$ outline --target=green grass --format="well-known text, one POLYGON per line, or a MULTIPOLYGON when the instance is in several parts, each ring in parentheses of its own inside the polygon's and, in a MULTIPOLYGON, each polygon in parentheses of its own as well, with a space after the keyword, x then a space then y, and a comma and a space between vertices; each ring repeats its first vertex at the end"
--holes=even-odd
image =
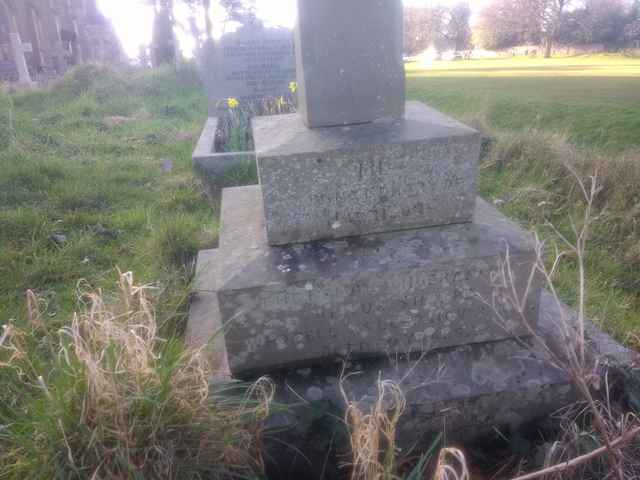
MULTIPOLYGON (((499 164, 485 164, 481 170, 480 193, 490 200, 508 200, 501 209, 527 227, 536 228, 548 238, 550 232, 539 227, 548 219, 569 234, 568 216, 578 206, 572 182, 567 180, 568 172, 559 165, 565 158, 580 166, 584 174, 591 173, 599 166, 605 186, 605 214, 595 225, 587 261, 589 285, 588 313, 621 341, 637 345, 640 338, 640 280, 637 273, 640 268, 640 234, 635 210, 640 202, 640 188, 636 175, 640 167, 635 161, 640 159, 640 60, 617 55, 600 55, 545 59, 512 58, 471 61, 435 62, 432 66, 408 65, 408 98, 420 100, 464 120, 474 122, 496 141, 487 161, 500 160, 499 164)), ((568 260, 557 277, 559 291, 567 302, 575 303, 577 278, 575 263, 568 260)))
POLYGON ((430 68, 416 63, 407 65, 408 97, 425 101, 435 107, 456 115, 482 111, 494 127, 515 130, 536 127, 565 132, 573 142, 590 147, 619 151, 638 145, 640 141, 640 59, 614 55, 601 55, 546 59, 532 59, 524 58, 445 62, 437 62, 430 68))
POLYGON ((30 288, 48 300, 49 318, 66 317, 75 307, 76 282, 85 278, 93 288, 111 285, 117 276, 115 267, 132 270, 142 282, 156 282, 184 291, 180 294, 170 289, 162 299, 169 312, 175 312, 174 299, 183 300, 189 276, 188 267, 197 249, 214 245, 217 228, 215 217, 201 185, 192 172, 190 156, 206 114, 206 103, 194 66, 186 65, 152 72, 129 71, 121 72, 99 67, 83 67, 49 90, 0 96, 0 299, 0 324, 12 318, 20 322, 24 317, 25 292, 30 288), (172 163, 171 171, 161 168, 166 159, 172 163), (109 125, 111 117, 127 117, 114 124, 109 125))
MULTIPOLYGON (((199 249, 214 246, 217 241, 217 206, 210 187, 193 174, 190 157, 206 116, 207 104, 194 64, 149 71, 83 66, 49 89, 8 95, 0 90, 0 479, 167 478, 253 478, 260 469, 256 413, 240 384, 218 395, 208 392, 209 360, 196 351, 186 351, 181 338, 189 302, 194 258, 199 249), (141 290, 128 283, 119 294, 113 286, 128 279, 117 270, 131 271, 141 290), (144 291, 154 309, 145 308, 144 291)), ((233 182, 255 182, 255 168, 234 175, 233 182)))

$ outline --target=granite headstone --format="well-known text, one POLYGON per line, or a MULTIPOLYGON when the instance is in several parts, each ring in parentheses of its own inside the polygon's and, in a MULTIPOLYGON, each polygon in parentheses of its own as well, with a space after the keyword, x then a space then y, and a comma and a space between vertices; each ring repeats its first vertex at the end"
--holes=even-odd
POLYGON ((210 101, 210 108, 229 98, 235 98, 247 102, 260 102, 267 98, 275 98, 288 94, 290 83, 296 79, 295 69, 294 38, 292 30, 282 28, 268 28, 257 22, 244 25, 236 31, 223 35, 218 41, 206 43, 201 52, 201 73, 210 101))

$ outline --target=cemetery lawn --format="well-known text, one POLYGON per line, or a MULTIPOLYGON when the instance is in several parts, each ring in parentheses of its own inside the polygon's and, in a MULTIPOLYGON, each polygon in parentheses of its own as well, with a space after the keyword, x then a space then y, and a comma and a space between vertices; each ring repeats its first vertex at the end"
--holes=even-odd
POLYGON ((618 55, 598 55, 545 59, 517 57, 506 59, 490 59, 466 61, 437 62, 430 68, 411 63, 407 65, 408 98, 425 102, 455 116, 467 116, 474 113, 483 115, 493 127, 518 131, 533 128, 539 128, 566 133, 570 141, 581 145, 616 151, 620 151, 640 145, 640 59, 618 55))
MULTIPOLYGON (((599 168, 603 190, 599 207, 604 213, 594 226, 588 260, 589 298, 588 314, 622 341, 640 347, 640 221, 640 59, 617 55, 599 55, 544 59, 519 58, 445 62, 435 62, 430 68, 414 63, 407 65, 408 99, 423 101, 479 128, 494 141, 481 169, 480 194, 497 203, 504 212, 525 226, 536 227, 543 237, 548 238, 550 231, 540 227, 548 218, 565 234, 572 234, 568 217, 576 205, 575 185, 560 164, 567 159, 589 174, 599 168)), ((577 274, 574 262, 568 260, 556 279, 563 299, 571 304, 575 303, 577 274)))
POLYGON ((173 333, 184 326, 192 259, 199 249, 214 246, 217 233, 216 219, 202 187, 191 170, 191 153, 206 116, 206 101, 201 91, 195 66, 187 65, 144 72, 134 70, 118 72, 108 68, 88 66, 75 70, 65 80, 49 89, 12 95, 0 94, 0 325, 13 318, 19 325, 25 319, 25 293, 29 288, 42 298, 46 316, 53 326, 60 326, 76 308, 78 281, 85 280, 81 288, 113 288, 118 277, 117 268, 133 271, 137 284, 153 282, 158 288, 160 322, 173 333))

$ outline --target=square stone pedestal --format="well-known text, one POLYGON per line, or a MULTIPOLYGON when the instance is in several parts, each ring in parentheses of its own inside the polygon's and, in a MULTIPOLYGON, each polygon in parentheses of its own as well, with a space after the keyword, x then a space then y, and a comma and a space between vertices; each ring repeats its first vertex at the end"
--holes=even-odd
POLYGON ((418 102, 408 102, 405 118, 391 122, 383 121, 351 126, 308 129, 298 114, 254 118, 252 122, 260 182, 264 199, 268 244, 278 245, 322 239, 328 239, 428 226, 469 222, 473 216, 476 193, 477 166, 480 152, 481 139, 478 132, 418 102))
MULTIPOLYGON (((499 340, 527 333, 516 317, 506 310, 503 315, 514 318, 508 332, 495 321, 495 313, 480 300, 492 298, 491 272, 495 270, 508 245, 515 275, 523 291, 534 257, 531 237, 502 216, 484 201, 478 200, 473 223, 386 233, 346 239, 276 247, 267 244, 260 186, 227 189, 223 190, 219 266, 210 283, 219 303, 230 367, 233 375, 247 375, 289 366, 313 365, 338 356, 363 357, 392 355, 398 353, 430 351, 452 346, 499 340)), ((533 288, 528 311, 530 322, 535 325, 538 318, 538 290, 533 288)))

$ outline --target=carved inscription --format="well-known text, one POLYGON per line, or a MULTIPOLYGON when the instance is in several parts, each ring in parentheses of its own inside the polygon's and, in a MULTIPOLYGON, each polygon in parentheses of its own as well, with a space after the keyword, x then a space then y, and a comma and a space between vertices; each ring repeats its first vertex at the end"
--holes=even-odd
POLYGON ((368 229, 372 225, 381 225, 387 227, 391 225, 420 224, 428 217, 432 223, 437 219, 452 222, 454 218, 438 219, 442 211, 451 217, 451 211, 457 205, 466 213, 473 200, 470 176, 466 170, 457 168, 446 168, 438 161, 420 161, 419 158, 438 158, 445 155, 437 147, 427 150, 412 151, 412 146, 403 146, 405 152, 395 152, 396 158, 390 158, 388 154, 377 154, 376 147, 366 152, 347 152, 345 157, 331 158, 329 162, 314 160, 307 170, 318 169, 318 174, 314 174, 314 182, 302 185, 306 191, 296 192, 296 202, 294 211, 274 204, 271 196, 267 202, 270 216, 283 217, 282 224, 287 224, 286 218, 295 215, 295 225, 322 225, 322 230, 342 232, 357 232, 368 229), (466 192, 461 196, 452 197, 451 192, 466 192), (336 172, 324 173, 322 169, 331 169, 336 172))
POLYGON ((279 97, 285 95, 289 92, 289 84, 296 78, 294 44, 293 35, 291 31, 280 29, 268 29, 257 26, 246 26, 236 32, 223 36, 218 47, 217 81, 214 90, 218 98, 261 99, 267 97, 279 97))

